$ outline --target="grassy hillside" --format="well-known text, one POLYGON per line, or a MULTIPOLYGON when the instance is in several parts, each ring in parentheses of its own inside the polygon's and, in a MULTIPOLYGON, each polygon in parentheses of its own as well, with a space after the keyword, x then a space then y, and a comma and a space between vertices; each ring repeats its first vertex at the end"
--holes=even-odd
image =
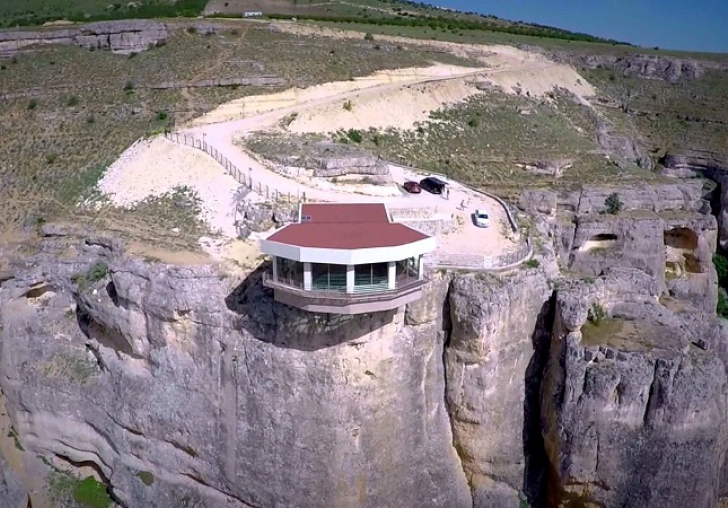
POLYGON ((79 22, 124 19, 134 18, 139 19, 173 17, 180 16, 187 17, 194 17, 200 15, 208 0, 142 0, 135 2, 111 2, 107 0, 75 0, 71 2, 64 0, 6 0, 0 3, 0 27, 26 26, 41 25, 45 23, 61 19, 79 22))
POLYGON ((473 13, 466 13, 430 6, 426 4, 396 0, 141 0, 137 2, 110 2, 99 0, 81 0, 73 3, 63 0, 6 0, 0 7, 0 27, 38 25, 61 19, 72 21, 91 21, 136 18, 196 17, 202 14, 216 16, 237 17, 248 11, 260 11, 267 18, 289 18, 294 17, 304 20, 357 23, 375 26, 389 26, 412 27, 454 30, 469 30, 528 35, 567 40, 616 43, 586 34, 572 32, 552 27, 504 20, 491 16, 473 13))

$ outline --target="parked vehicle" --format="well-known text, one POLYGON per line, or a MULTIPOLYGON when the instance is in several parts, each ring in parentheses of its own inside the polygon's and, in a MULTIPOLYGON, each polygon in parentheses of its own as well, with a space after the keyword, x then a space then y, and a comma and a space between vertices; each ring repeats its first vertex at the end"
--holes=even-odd
POLYGON ((428 177, 420 181, 420 188, 434 194, 442 194, 444 191, 447 183, 442 181, 435 177, 428 177))
POLYGON ((410 193, 417 194, 421 192, 421 188, 419 184, 416 182, 412 181, 408 181, 403 184, 403 188, 408 192, 410 193))
POLYGON ((476 226, 481 227, 489 227, 490 223, 490 219, 488 214, 485 210, 481 209, 477 209, 473 215, 473 219, 476 226))

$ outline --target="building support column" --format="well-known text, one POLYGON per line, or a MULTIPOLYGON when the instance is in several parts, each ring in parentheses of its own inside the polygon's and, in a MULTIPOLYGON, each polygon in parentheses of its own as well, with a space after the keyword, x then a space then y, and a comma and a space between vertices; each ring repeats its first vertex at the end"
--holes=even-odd
POLYGON ((276 256, 271 256, 272 262, 272 273, 273 281, 277 282, 278 280, 278 271, 277 260, 276 256))
POLYGON ((311 262, 305 262, 304 264, 303 285, 304 285, 303 290, 312 290, 312 277, 311 262))
POLYGON ((388 264, 388 290, 392 290, 396 289, 396 262, 390 261, 388 264))
POLYGON ((346 278, 346 293, 354 293, 355 287, 355 265, 347 265, 346 278))
POLYGON ((418 279, 421 280, 424 278, 424 256, 419 254, 418 259, 418 279))

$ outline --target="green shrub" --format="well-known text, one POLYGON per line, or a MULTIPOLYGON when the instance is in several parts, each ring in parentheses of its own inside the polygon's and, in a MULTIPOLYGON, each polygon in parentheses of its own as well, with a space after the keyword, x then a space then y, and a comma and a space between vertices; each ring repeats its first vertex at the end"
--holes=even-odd
POLYGON ((0 70, 6 70, 7 68, 7 66, 5 64, 1 64, 0 66, 0 70))
POLYGON ((109 495, 106 485, 97 481, 93 477, 89 476, 76 484, 73 493, 75 499, 83 508, 107 508, 112 504, 112 500, 109 495))
POLYGON ((475 117, 472 117, 468 119, 467 124, 468 126, 473 128, 478 127, 479 123, 479 119, 475 117))
POLYGON ((727 299, 725 289, 719 288, 718 295, 718 301, 716 311, 718 315, 724 318, 728 319, 728 297, 727 299))
POLYGON ((127 92, 131 92, 135 89, 135 85, 133 81, 129 80, 128 80, 125 85, 123 89, 127 92))
POLYGON ((588 321, 597 326, 600 325, 603 320, 606 316, 606 314, 602 306, 598 303, 595 303, 589 308, 587 317, 588 321))
POLYGON ((373 41, 374 39, 374 37, 372 33, 367 32, 364 37, 365 40, 369 41, 373 41))
POLYGON ((539 261, 537 260, 538 259, 532 258, 527 261, 523 264, 528 268, 538 268, 540 265, 539 261))
POLYGON ((27 108, 29 110, 33 110, 37 108, 38 104, 38 103, 37 99, 31 99, 28 101, 27 108))
POLYGON ((151 472, 147 471, 141 471, 137 473, 137 475, 146 486, 151 486, 154 482, 154 476, 151 472))
POLYGON ((157 116, 157 120, 159 121, 163 121, 167 119, 168 118, 168 114, 166 111, 160 110, 162 111, 158 111, 157 116))
POLYGON ((620 212, 623 208, 623 204, 620 199, 617 193, 611 193, 605 200, 605 205, 607 213, 612 214, 616 214, 620 212))
POLYGON ((348 101, 345 101, 343 105, 343 109, 347 111, 352 111, 353 106, 351 101, 347 100, 348 101))
POLYGON ((86 120, 86 123, 90 125, 95 123, 95 119, 94 115, 89 115, 86 120))
POLYGON ((191 34, 195 34, 197 33, 197 29, 195 26, 191 26, 186 29, 187 33, 191 34))
POLYGON ((719 283, 720 286, 725 288, 728 284, 728 259, 721 254, 717 253, 713 257, 713 263, 716 270, 719 283))
POLYGON ((89 270, 86 275, 87 280, 91 283, 101 280, 107 276, 108 272, 108 268, 107 264, 103 261, 97 261, 89 270))
POLYGON ((77 106, 79 103, 79 98, 76 96, 73 96, 69 97, 66 104, 68 105, 66 106, 72 107, 77 106))
POLYGON ((361 143, 361 142, 363 138, 362 134, 359 130, 353 129, 349 129, 346 134, 349 140, 350 140, 356 143, 361 143))
POLYGON ((57 155, 52 153, 51 154, 47 154, 45 158, 47 164, 51 164, 55 163, 57 159, 57 155))

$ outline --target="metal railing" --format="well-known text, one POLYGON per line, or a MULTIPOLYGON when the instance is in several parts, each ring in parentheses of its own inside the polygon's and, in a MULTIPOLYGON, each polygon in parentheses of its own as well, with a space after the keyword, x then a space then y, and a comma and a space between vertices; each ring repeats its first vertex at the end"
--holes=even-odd
POLYGON ((247 175, 236 166, 225 156, 218 150, 204 140, 200 140, 192 135, 178 132, 165 132, 164 135, 166 139, 181 145, 197 149, 206 153, 218 162, 225 170, 229 174, 240 184, 268 199, 290 203, 299 202, 306 202, 306 194, 304 192, 297 196, 290 193, 282 193, 268 185, 253 180, 250 174, 247 175))
MULTIPOLYGON (((332 300, 355 301, 361 302, 382 300, 382 298, 387 299, 392 299, 425 285, 430 280, 424 277, 422 279, 411 277, 402 278, 398 280, 394 289, 385 288, 366 291, 356 291, 353 293, 348 293, 338 288, 327 290, 317 289, 305 290, 299 285, 290 285, 284 280, 274 280, 271 272, 263 272, 263 285, 270 288, 278 289, 304 297, 311 298, 322 298, 332 300)), ((296 280, 296 284, 300 284, 296 280)))

